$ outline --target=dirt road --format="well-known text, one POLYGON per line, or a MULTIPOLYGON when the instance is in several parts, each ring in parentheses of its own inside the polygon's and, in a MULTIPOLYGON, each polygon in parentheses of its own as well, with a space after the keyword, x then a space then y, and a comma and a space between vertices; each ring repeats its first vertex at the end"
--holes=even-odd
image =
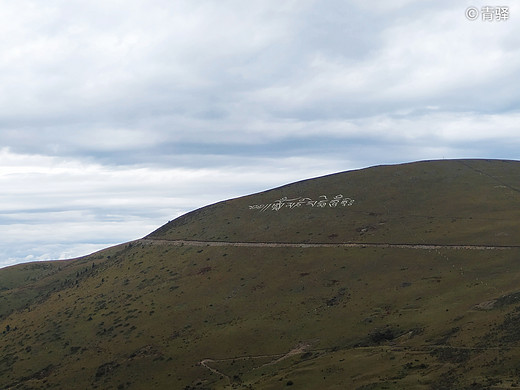
POLYGON ((135 244, 159 244, 181 246, 222 246, 245 247, 271 247, 276 248, 280 247, 295 248, 343 247, 368 248, 398 248, 428 250, 444 249, 461 250, 496 250, 519 249, 520 246, 501 246, 456 244, 452 245, 432 244, 402 243, 356 243, 352 242, 344 243, 294 243, 272 242, 241 242, 219 241, 180 240, 169 240, 144 238, 131 242, 135 244))

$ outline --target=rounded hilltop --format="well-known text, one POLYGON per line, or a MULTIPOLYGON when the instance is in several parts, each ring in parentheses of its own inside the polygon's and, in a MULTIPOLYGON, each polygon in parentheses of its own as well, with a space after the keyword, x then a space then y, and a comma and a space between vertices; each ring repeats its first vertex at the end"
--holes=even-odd
POLYGON ((294 183, 259 193, 213 204, 186 214, 168 223, 146 237, 151 239, 243 242, 332 243, 365 243, 511 246, 519 244, 520 220, 520 186, 517 181, 520 174, 520 162, 501 160, 435 160, 393 165, 385 165, 338 173, 294 183))

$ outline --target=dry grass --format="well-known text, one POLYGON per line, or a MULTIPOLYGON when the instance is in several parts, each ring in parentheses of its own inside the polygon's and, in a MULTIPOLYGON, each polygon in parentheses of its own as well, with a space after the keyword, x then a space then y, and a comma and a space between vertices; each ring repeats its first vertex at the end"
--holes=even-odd
MULTIPOLYGON (((27 389, 66 388, 131 389, 281 389, 448 389, 513 388, 520 380, 516 363, 520 357, 519 336, 515 325, 520 317, 518 277, 520 248, 497 251, 451 249, 367 248, 318 248, 178 246, 147 241, 125 244, 73 261, 21 265, 0 270, 0 387, 27 389)), ((444 162, 373 168, 300 183, 258 195, 217 204, 175 221, 155 232, 153 238, 296 242, 302 237, 311 242, 357 241, 378 242, 451 243, 518 245, 517 191, 510 186, 519 169, 516 163, 480 161, 444 162), (284 196, 316 195, 342 193, 357 200, 350 208, 299 209, 251 213, 247 206, 284 196), (376 226, 363 232, 360 226, 376 226)))

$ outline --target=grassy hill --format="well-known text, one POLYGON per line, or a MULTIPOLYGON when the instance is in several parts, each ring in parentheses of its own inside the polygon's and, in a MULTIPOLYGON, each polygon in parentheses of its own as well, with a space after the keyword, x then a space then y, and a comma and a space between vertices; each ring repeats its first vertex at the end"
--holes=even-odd
POLYGON ((414 243, 518 245, 520 218, 518 203, 520 193, 520 163, 511 161, 481 160, 449 160, 406 164, 395 166, 383 166, 341 173, 299 182, 253 195, 222 202, 194 211, 167 224, 151 234, 151 238, 237 241, 300 242, 409 242, 414 243), (283 208, 273 211, 276 201, 284 198, 297 200, 283 202, 283 208), (342 206, 342 200, 348 198, 354 201, 351 206, 342 206), (329 207, 337 195, 342 196, 336 207, 329 207), (273 205, 266 209, 256 207, 273 205))
POLYGON ((520 210, 519 161, 451 160, 376 167, 308 180, 199 209, 166 224, 142 240, 124 244, 73 260, 24 264, 0 270, 0 388, 25 389, 287 389, 506 389, 520 387, 520 331, 517 325, 520 320, 520 210), (268 243, 336 243, 362 243, 358 246, 273 246, 268 243), (372 246, 376 243, 399 244, 437 244, 433 246, 372 246), (254 246, 232 245, 246 242, 267 244, 254 246))

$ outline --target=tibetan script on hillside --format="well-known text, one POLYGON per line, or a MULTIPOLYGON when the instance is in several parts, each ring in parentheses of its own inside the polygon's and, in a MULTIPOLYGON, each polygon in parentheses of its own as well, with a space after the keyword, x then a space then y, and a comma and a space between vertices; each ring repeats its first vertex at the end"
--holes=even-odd
POLYGON ((319 196, 317 200, 307 197, 299 197, 290 199, 286 197, 277 200, 272 203, 255 205, 250 205, 249 210, 259 210, 263 212, 269 210, 274 211, 278 211, 283 208, 287 208, 291 209, 305 207, 328 208, 326 207, 334 208, 340 206, 346 207, 353 206, 354 200, 339 194, 330 199, 328 196, 324 195, 319 196))

